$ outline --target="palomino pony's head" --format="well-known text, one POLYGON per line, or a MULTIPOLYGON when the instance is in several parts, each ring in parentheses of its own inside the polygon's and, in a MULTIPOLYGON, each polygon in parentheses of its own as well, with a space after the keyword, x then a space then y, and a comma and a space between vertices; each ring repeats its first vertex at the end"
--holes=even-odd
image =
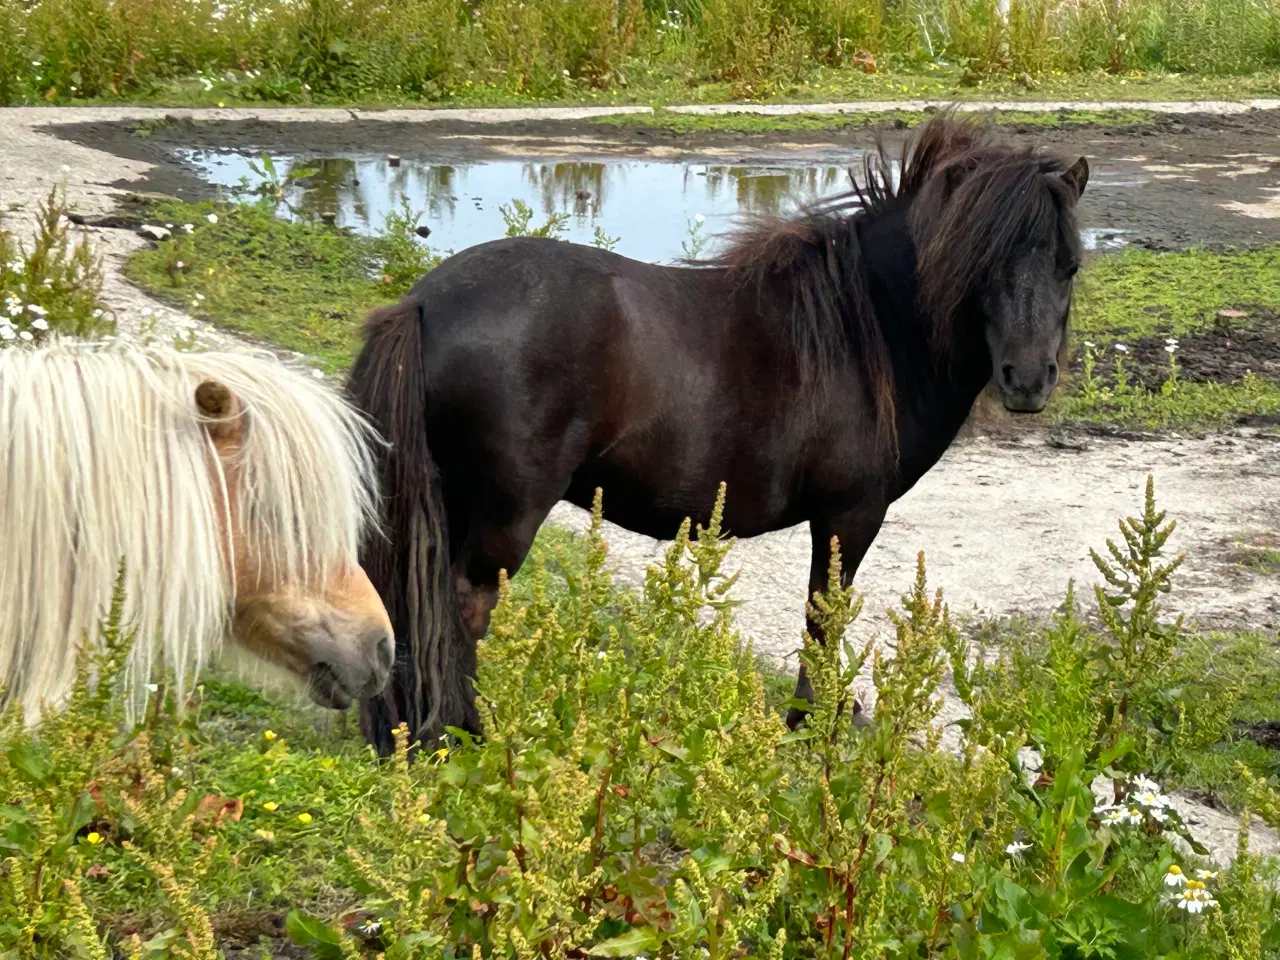
POLYGON ((372 529, 377 507, 369 425, 335 391, 269 357, 237 353, 189 353, 154 347, 57 343, 37 349, 0 350, 0 539, 8 551, 0 570, 0 685, 22 701, 29 722, 70 694, 82 637, 92 643, 122 561, 127 619, 137 634, 125 678, 131 715, 143 707, 154 668, 162 661, 182 688, 227 640, 304 681, 318 704, 340 708, 385 686, 395 653, 390 622, 380 599, 355 559, 360 540, 372 529))

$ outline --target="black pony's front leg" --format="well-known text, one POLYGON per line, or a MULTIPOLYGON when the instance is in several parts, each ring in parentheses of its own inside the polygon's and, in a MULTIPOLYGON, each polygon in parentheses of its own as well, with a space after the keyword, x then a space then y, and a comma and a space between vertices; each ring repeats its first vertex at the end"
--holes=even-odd
MULTIPOLYGON (((811 567, 807 600, 826 589, 831 555, 831 540, 834 536, 838 541, 842 559, 841 584, 846 587, 851 583, 858 568, 882 525, 887 509, 881 502, 863 504, 856 508, 833 517, 812 518, 810 522, 812 542, 811 567)), ((805 667, 801 663, 794 698, 813 703, 814 692, 805 667)), ((822 629, 809 615, 806 603, 806 629, 818 644, 825 644, 826 638, 822 629)), ((794 730, 805 720, 807 711, 799 707, 793 707, 788 711, 787 726, 794 730)), ((853 708, 855 715, 861 712, 860 705, 855 701, 853 708)))

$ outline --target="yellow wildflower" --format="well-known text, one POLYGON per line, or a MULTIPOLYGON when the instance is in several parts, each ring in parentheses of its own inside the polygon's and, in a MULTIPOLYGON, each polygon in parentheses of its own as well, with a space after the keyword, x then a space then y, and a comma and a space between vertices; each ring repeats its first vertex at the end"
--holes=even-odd
POLYGON ((99 844, 103 841, 103 837, 96 831, 88 834, 85 839, 91 845, 95 845, 99 844))
POLYGON ((277 734, 269 729, 264 732, 264 738, 269 741, 271 741, 277 738, 277 734))
POLYGON ((311 814, 307 812, 303 812, 298 815, 297 819, 303 824, 309 824, 313 819, 311 814))
POLYGON ((267 801, 263 803, 263 809, 269 812, 275 812, 278 808, 278 804, 274 801, 267 801))

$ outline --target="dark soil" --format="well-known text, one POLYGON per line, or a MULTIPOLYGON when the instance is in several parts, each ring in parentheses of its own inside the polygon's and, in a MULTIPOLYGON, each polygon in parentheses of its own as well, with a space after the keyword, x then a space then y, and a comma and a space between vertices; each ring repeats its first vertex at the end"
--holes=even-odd
MULTIPOLYGON (((679 162, 852 164, 875 143, 875 129, 677 132, 645 125, 641 116, 632 124, 620 125, 581 121, 524 121, 480 125, 451 119, 414 123, 358 119, 343 123, 280 122, 267 120, 206 122, 175 118, 161 123, 95 123, 52 128, 62 137, 156 165, 145 181, 127 185, 189 199, 211 195, 211 188, 175 156, 176 147, 279 152, 315 156, 396 156, 445 164, 553 156, 566 160, 641 157, 679 162)), ((1256 111, 1234 116, 1160 116, 1147 123, 1125 126, 1002 124, 1002 134, 1024 144, 1090 158, 1091 177, 1081 205, 1082 225, 1152 249, 1224 245, 1247 246, 1280 241, 1280 218, 1250 217, 1222 206, 1232 202, 1256 203, 1269 199, 1280 174, 1280 111, 1256 111), (1223 175, 1224 158, 1233 157, 1251 169, 1223 175), (1177 168, 1173 174, 1147 168, 1177 168)), ((884 132, 886 141, 894 149, 905 133, 891 128, 884 132)))
POLYGON ((1259 745, 1267 748, 1280 751, 1280 721, 1273 720, 1242 725, 1242 733, 1259 745))
MULTIPOLYGON (((1271 379, 1280 379, 1280 316, 1272 311, 1263 311, 1254 316, 1228 320, 1220 319, 1215 329, 1180 337, 1176 349, 1179 378, 1185 381, 1227 383, 1237 382, 1248 372, 1271 379)), ((1133 385, 1149 391, 1158 391, 1169 376, 1169 355, 1166 351, 1166 335, 1125 341, 1129 351, 1124 357, 1124 366, 1133 385)), ((1111 344, 1099 344, 1094 375, 1106 381, 1113 380, 1116 354, 1111 344)), ((1070 367, 1072 371, 1080 371, 1083 348, 1078 348, 1070 367)))

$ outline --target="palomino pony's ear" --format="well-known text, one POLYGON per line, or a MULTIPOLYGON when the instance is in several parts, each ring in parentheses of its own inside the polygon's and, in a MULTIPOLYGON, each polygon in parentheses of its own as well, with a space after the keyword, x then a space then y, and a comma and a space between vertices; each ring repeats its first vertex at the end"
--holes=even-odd
POLYGON ((196 403, 199 410, 206 419, 205 426, 211 438, 215 441, 235 442, 242 436, 244 425, 240 402, 226 385, 217 380, 209 379, 200 383, 195 392, 196 403))
POLYGON ((1062 180, 1072 191, 1077 201, 1083 193, 1089 177, 1089 166, 1086 158, 1082 155, 1076 162, 1061 175, 1062 180))

